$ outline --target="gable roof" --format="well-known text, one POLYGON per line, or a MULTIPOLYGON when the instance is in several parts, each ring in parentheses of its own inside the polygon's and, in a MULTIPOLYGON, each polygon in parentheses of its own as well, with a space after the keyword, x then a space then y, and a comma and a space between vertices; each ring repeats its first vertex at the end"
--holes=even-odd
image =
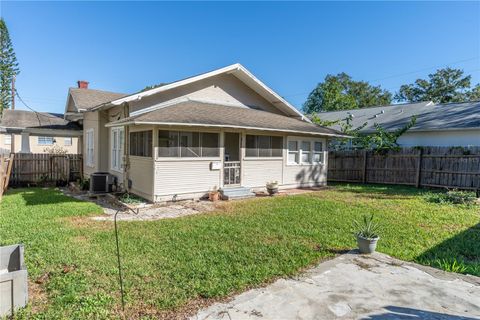
POLYGON ((163 85, 152 89, 122 97, 107 102, 92 109, 93 110, 100 108, 109 107, 122 104, 123 103, 138 100, 159 93, 163 92, 205 79, 223 74, 230 74, 236 77, 261 96, 271 103, 280 110, 289 116, 298 117, 304 120, 309 121, 303 114, 292 105, 258 79, 244 67, 241 64, 237 63, 229 66, 191 77, 163 85))
MULTIPOLYGON (((127 96, 126 94, 99 90, 94 89, 76 88, 69 88, 69 95, 73 100, 74 104, 78 111, 92 109, 92 108, 110 101, 121 98, 127 96)), ((68 98, 67 103, 68 105, 68 98)))
POLYGON ((0 121, 0 128, 9 129, 24 129, 28 128, 43 129, 74 130, 82 130, 78 123, 65 120, 62 114, 29 111, 23 110, 7 110, 2 111, 4 112, 0 121))
POLYGON ((228 106, 197 101, 190 100, 188 101, 183 101, 150 111, 107 124, 107 127, 118 126, 132 124, 156 124, 172 126, 205 127, 242 128, 257 130, 297 133, 330 136, 344 136, 343 134, 335 130, 323 127, 301 120, 264 111, 241 107, 228 106))
MULTIPOLYGON (((326 112, 318 113, 318 117, 322 120, 326 120, 330 121, 341 120, 351 117, 351 122, 354 128, 358 127, 367 121, 368 125, 360 131, 366 133, 375 131, 374 124, 377 123, 387 130, 392 131, 401 128, 409 122, 412 116, 417 116, 416 123, 409 131, 436 131, 460 129, 480 129, 480 101, 472 102, 440 104, 435 104, 430 101, 407 104, 403 104, 348 110, 333 112, 326 112)), ((339 125, 335 125, 331 127, 339 130, 339 125)))

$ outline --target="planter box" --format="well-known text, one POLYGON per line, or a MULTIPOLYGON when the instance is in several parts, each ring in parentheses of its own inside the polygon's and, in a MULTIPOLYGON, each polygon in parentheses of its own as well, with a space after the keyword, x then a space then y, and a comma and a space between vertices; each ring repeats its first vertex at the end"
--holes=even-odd
POLYGON ((0 247, 0 317, 4 317, 13 314, 16 309, 23 307, 27 304, 28 300, 27 272, 24 260, 24 250, 23 245, 12 245, 8 246, 0 247))

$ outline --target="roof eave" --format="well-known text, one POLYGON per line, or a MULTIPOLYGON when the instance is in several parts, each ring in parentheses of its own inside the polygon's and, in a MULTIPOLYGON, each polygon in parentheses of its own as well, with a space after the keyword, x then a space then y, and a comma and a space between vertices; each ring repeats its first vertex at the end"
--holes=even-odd
POLYGON ((285 129, 264 128, 260 127, 241 126, 224 124, 213 124, 191 123, 164 122, 156 121, 140 121, 130 120, 132 121, 118 122, 111 122, 104 125, 107 127, 114 127, 132 125, 159 125, 181 127, 179 126, 196 127, 226 128, 243 129, 263 131, 279 132, 288 133, 303 134, 323 136, 339 138, 353 138, 350 136, 341 134, 329 133, 324 133, 312 131, 295 130, 285 129))

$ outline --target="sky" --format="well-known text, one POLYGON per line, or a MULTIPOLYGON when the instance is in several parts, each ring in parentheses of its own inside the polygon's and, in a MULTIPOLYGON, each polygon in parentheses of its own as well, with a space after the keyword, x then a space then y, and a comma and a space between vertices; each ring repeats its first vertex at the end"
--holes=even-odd
MULTIPOLYGON (((480 2, 218 2, 15 2, 1 0, 0 14, 6 21, 21 70, 16 83, 18 92, 28 105, 37 111, 64 112, 68 87, 76 87, 76 80, 88 80, 91 88, 124 93, 133 93, 149 85, 173 81, 239 62, 296 107, 300 108, 311 90, 329 74, 346 72, 356 80, 364 80, 394 92, 402 85, 447 66, 459 68, 472 75, 473 83, 480 83, 480 2)), ((16 109, 26 109, 18 100, 16 109)))

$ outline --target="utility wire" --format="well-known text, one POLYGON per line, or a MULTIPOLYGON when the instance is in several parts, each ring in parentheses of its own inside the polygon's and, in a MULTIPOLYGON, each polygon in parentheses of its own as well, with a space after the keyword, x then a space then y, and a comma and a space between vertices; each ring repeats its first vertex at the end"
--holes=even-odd
POLYGON ((41 116, 46 118, 51 126, 51 122, 48 118, 57 119, 58 119, 58 117, 52 116, 47 113, 42 113, 35 110, 26 103, 25 102, 19 94, 17 89, 15 89, 15 94, 18 98, 21 103, 30 110, 34 112, 37 118, 39 124, 41 127, 42 123, 40 117, 41 116))

